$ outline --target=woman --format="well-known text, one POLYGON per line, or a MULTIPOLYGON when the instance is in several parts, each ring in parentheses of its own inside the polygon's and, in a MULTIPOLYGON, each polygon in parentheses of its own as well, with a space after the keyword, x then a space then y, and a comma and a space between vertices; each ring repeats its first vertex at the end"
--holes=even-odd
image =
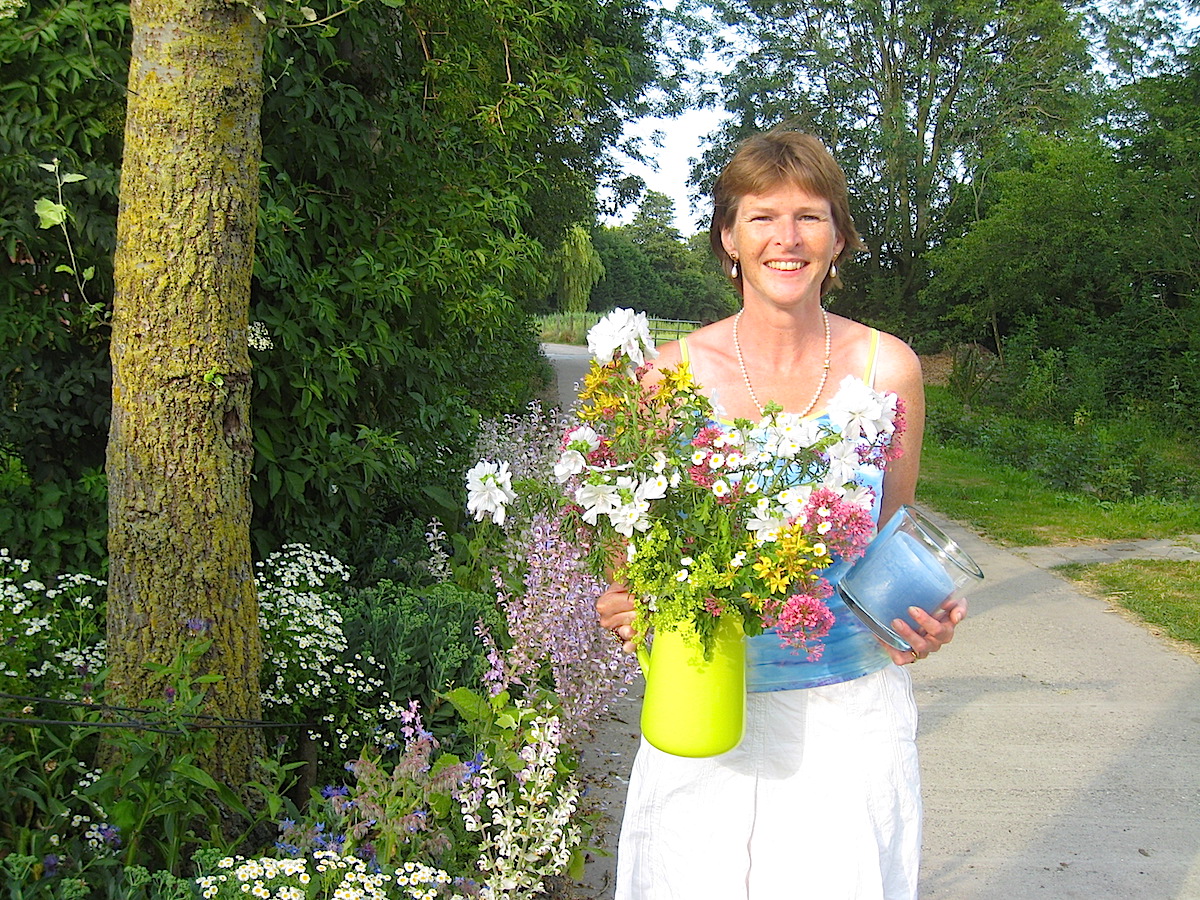
MULTIPOLYGON (((915 744, 916 712, 907 667, 950 641, 967 608, 959 597, 947 601, 934 617, 916 609, 917 630, 898 620, 892 625, 914 648, 904 653, 878 642, 834 596, 828 601, 837 620, 817 663, 783 648, 772 632, 748 639, 747 733, 737 749, 710 759, 685 759, 664 753, 643 741, 634 765, 619 846, 616 900, 805 898, 871 900, 916 897, 920 842, 920 794, 915 744)), ((803 415, 819 415, 846 375, 858 376, 880 391, 896 392, 905 404, 904 453, 881 476, 863 469, 861 476, 874 490, 877 523, 914 498, 924 419, 924 398, 919 360, 906 343, 823 309, 822 296, 837 280, 836 259, 862 247, 849 212, 845 175, 818 139, 796 132, 778 131, 751 138, 741 145, 714 187, 711 245, 743 299, 742 311, 661 349, 657 369, 687 364, 723 420, 760 419, 769 402, 803 415)), ((632 649, 633 601, 623 585, 613 585, 596 601, 600 621, 632 649)))

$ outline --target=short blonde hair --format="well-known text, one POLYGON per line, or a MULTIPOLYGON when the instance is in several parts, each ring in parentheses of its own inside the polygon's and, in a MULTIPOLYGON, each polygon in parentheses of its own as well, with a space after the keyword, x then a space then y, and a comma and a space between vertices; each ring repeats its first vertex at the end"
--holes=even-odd
MULTIPOLYGON (((812 135, 793 130, 777 129, 748 138, 741 143, 715 183, 713 191, 714 210, 710 227, 710 243, 727 276, 731 278, 740 294, 740 279, 732 276, 732 261, 723 244, 722 231, 733 226, 739 204, 746 195, 766 193, 783 185, 794 185, 807 192, 825 199, 830 203, 835 229, 844 242, 843 252, 863 249, 864 245, 856 230, 849 208, 847 181, 844 172, 821 141, 812 135)), ((841 287, 840 280, 827 277, 821 287, 822 296, 830 287, 841 287)))

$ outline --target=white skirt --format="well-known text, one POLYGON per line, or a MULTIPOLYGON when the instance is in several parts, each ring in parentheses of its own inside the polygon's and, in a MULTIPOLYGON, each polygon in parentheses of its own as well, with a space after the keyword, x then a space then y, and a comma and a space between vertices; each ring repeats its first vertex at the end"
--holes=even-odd
POLYGON ((776 898, 811 898, 815 900, 911 900, 916 897, 921 839, 921 802, 916 742, 916 707, 909 676, 905 669, 890 665, 879 672, 838 684, 808 689, 748 694, 746 733, 740 746, 715 758, 691 759, 666 754, 643 741, 634 763, 619 843, 616 900, 772 900, 776 898))

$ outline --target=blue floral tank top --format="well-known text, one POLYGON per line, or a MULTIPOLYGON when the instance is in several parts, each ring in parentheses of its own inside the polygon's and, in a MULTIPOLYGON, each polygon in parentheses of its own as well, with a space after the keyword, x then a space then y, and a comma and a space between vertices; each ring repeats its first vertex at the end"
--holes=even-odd
MULTIPOLYGON (((821 573, 835 588, 834 593, 825 601, 835 619, 829 633, 823 640, 824 650, 819 660, 809 661, 804 653, 783 645, 773 629, 747 639, 747 691, 758 692, 800 689, 844 682, 881 670, 891 663, 890 657, 879 641, 844 603, 836 591, 837 583, 849 568, 849 564, 839 561, 821 573)), ((883 471, 874 466, 865 465, 858 468, 854 481, 871 489, 874 496, 871 513, 878 525, 882 496, 883 471)), ((866 370, 862 380, 870 386, 873 382, 879 332, 873 331, 866 370)), ((690 365, 686 337, 679 340, 682 365, 690 365)), ((728 421, 718 420, 718 425, 732 425, 728 421)), ((815 418, 828 418, 823 413, 815 418)))

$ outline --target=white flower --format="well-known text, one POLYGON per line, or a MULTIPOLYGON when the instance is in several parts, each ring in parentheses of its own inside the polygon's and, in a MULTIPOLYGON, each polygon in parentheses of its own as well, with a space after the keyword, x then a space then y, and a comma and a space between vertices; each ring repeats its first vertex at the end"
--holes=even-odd
POLYGON ((811 485, 802 485, 792 488, 785 488, 776 495, 775 500, 783 509, 787 516, 792 517, 799 516, 805 504, 811 495, 813 489, 811 485))
POLYGON ((583 520, 590 525, 595 525, 599 515, 608 513, 615 509, 620 502, 620 495, 615 485, 604 483, 584 484, 575 490, 574 500, 584 509, 583 520))
POLYGON ((635 499, 646 501, 660 499, 665 497, 668 489, 668 479, 664 476, 660 474, 639 484, 635 492, 635 499))
POLYGON ((828 411, 831 423, 841 432, 844 439, 851 440, 863 437, 873 443, 880 434, 889 434, 894 431, 895 395, 884 395, 877 392, 855 376, 846 376, 841 383, 837 393, 829 404, 828 411))
POLYGON ((650 521, 647 514, 650 504, 644 501, 635 500, 621 505, 608 513, 611 522, 616 531, 626 537, 632 537, 634 529, 644 533, 650 526, 650 521))
POLYGON ((787 517, 781 511, 773 510, 765 498, 757 502, 753 516, 747 520, 746 527, 748 531, 755 533, 757 542, 761 544, 775 539, 781 530, 787 523, 787 517))
POLYGON ((731 428, 716 437, 713 442, 714 446, 718 448, 739 447, 744 443, 744 438, 739 429, 735 428, 731 428))
POLYGON ((467 472, 468 503, 467 508, 477 521, 481 521, 485 516, 490 516, 495 524, 503 526, 506 516, 506 505, 516 499, 516 495, 511 486, 511 475, 507 462, 496 463, 486 460, 481 460, 467 472))
POLYGON ((825 478, 825 483, 831 486, 845 484, 853 479, 857 468, 861 463, 861 458, 857 450, 858 443, 848 440, 842 440, 827 449, 826 455, 829 465, 828 473, 825 478))
POLYGON ((586 466, 586 459, 582 452, 571 449, 565 449, 553 469, 554 478, 560 483, 564 483, 571 477, 583 471, 586 466))
POLYGON ((873 489, 863 485, 854 484, 843 490, 843 498, 846 502, 858 504, 868 509, 872 508, 874 502, 875 496, 873 489))
POLYGON ((583 425, 570 430, 565 447, 585 453, 589 453, 599 448, 601 442, 599 434, 589 426, 583 425))
POLYGON ((730 491, 730 485, 725 479, 716 479, 711 486, 712 493, 719 499, 723 498, 729 495, 730 491))
POLYGON ((617 308, 601 319, 588 333, 588 347, 595 360, 604 366, 612 361, 615 353, 620 352, 640 367, 647 360, 657 356, 646 315, 629 309, 617 308))
POLYGON ((667 467, 669 462, 665 453, 660 450, 656 450, 653 455, 654 463, 652 468, 653 472, 660 475, 664 473, 667 467))

